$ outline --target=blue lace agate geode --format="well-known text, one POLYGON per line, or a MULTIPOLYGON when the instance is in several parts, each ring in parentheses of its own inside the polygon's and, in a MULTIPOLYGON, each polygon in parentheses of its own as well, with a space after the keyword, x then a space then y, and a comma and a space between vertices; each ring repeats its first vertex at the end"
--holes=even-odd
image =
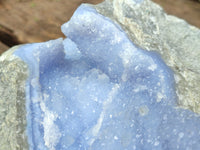
POLYGON ((188 110, 177 108, 173 74, 169 68, 164 63, 158 54, 142 50, 134 45, 128 38, 120 27, 112 22, 107 18, 99 14, 89 7, 82 5, 75 13, 69 22, 62 26, 62 31, 67 37, 65 40, 59 39, 43 43, 29 44, 20 47, 14 54, 19 57, 29 65, 29 76, 26 86, 27 131, 30 149, 37 150, 143 150, 173 150, 178 149, 183 150, 195 150, 200 148, 200 118, 188 110))

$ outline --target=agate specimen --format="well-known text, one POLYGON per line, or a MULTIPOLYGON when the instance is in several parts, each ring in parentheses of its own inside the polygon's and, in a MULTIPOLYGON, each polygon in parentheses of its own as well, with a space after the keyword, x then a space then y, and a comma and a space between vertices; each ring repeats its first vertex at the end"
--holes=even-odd
MULTIPOLYGON (((68 37, 41 43, 28 44, 16 47, 4 54, 0 59, 3 65, 1 68, 0 93, 4 93, 5 83, 10 82, 10 94, 17 99, 9 98, 9 93, 7 92, 8 101, 17 103, 16 110, 10 116, 14 114, 21 114, 18 116, 1 118, 6 125, 10 127, 9 133, 13 133, 14 145, 10 136, 5 135, 7 129, 1 124, 1 130, 0 134, 10 138, 10 147, 17 149, 44 150, 144 150, 152 149, 155 150, 198 150, 200 147, 199 135, 200 137, 200 116, 191 111, 181 108, 177 105, 176 83, 174 77, 174 72, 167 66, 158 53, 144 50, 135 45, 128 37, 119 24, 100 14, 94 9, 83 4, 75 13, 69 22, 62 26, 62 31, 68 37), (5 74, 9 71, 13 73, 8 78, 5 74), (8 121, 15 124, 14 128, 8 121), (9 64, 12 60, 16 63, 9 64), (3 71, 7 68, 7 72, 3 71)), ((4 141, 0 148, 8 148, 4 141)), ((10 104, 1 104, 0 107, 6 106, 10 106, 10 104)), ((2 103, 6 103, 6 97, 2 103)), ((1 111, 1 117, 3 116, 3 111, 1 111)))

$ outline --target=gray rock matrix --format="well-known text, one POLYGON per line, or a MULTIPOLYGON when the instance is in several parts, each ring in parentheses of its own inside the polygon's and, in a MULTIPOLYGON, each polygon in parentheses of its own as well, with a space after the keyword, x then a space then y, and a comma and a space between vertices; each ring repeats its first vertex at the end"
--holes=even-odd
POLYGON ((200 113, 200 30, 197 28, 188 24, 188 23, 183 20, 173 16, 166 14, 161 7, 154 3, 149 0, 106 0, 106 1, 96 6, 93 6, 99 13, 111 19, 122 27, 126 32, 129 37, 135 44, 144 49, 158 52, 162 57, 167 65, 171 67, 175 74, 176 88, 177 97, 179 106, 184 108, 193 110, 195 112, 200 113))
POLYGON ((25 84, 28 74, 28 70, 27 65, 18 58, 11 54, 20 46, 17 46, 12 48, 3 54, 0 58, 0 138, 0 150, 27 150, 28 148, 28 144, 26 134, 26 118, 25 97, 25 84))

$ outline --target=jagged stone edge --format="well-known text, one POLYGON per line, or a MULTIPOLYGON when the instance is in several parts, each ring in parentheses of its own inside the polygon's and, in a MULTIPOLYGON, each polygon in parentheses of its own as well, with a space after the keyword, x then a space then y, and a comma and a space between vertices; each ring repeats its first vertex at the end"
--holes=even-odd
POLYGON ((28 142, 26 132, 26 126, 27 124, 26 119, 25 86, 28 75, 28 68, 26 64, 20 59, 12 54, 17 49, 21 47, 19 46, 15 46, 1 55, 0 60, 0 113, 0 138, 1 136, 0 145, 0 150, 28 150, 28 142))

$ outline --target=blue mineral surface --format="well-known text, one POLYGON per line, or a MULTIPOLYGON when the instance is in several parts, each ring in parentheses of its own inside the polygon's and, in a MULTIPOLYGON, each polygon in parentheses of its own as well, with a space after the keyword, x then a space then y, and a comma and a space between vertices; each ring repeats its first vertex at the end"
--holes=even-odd
POLYGON ((59 39, 41 43, 27 44, 20 47, 14 54, 19 57, 29 65, 29 77, 26 84, 27 133, 30 150, 174 150, 178 149, 183 150, 196 150, 200 149, 200 117, 192 112, 178 107, 176 101, 175 85, 172 71, 168 68, 157 53, 142 50, 132 43, 120 27, 107 18, 99 14, 93 9, 83 4, 75 13, 69 22, 62 26, 62 31, 68 37, 65 39, 59 39))

